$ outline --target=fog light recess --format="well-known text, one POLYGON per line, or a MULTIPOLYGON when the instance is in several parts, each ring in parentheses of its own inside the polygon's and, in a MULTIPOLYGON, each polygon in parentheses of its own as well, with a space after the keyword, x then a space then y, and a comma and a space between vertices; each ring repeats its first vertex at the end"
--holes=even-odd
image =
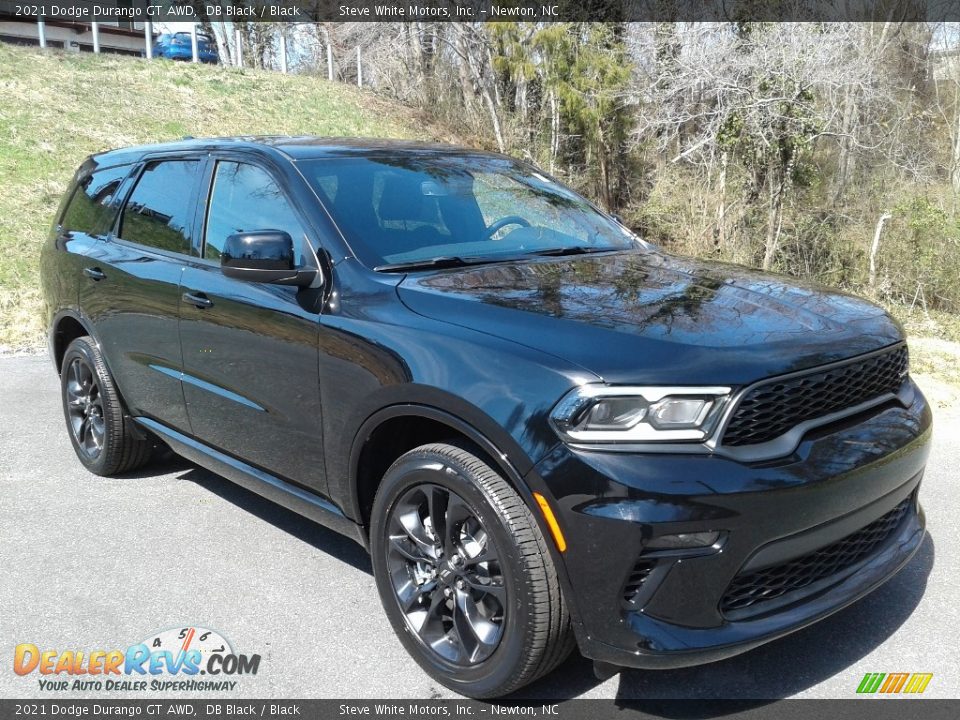
POLYGON ((665 550, 680 549, 703 548, 712 546, 717 542, 720 536, 720 531, 705 531, 707 532, 685 533, 663 535, 652 539, 645 545, 647 549, 665 550))

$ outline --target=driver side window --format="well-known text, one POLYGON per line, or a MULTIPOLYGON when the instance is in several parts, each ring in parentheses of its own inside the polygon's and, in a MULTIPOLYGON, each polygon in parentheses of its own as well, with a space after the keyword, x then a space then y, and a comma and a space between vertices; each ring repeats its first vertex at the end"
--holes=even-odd
POLYGON ((251 164, 231 161, 218 161, 215 171, 205 226, 203 257, 218 260, 227 237, 235 233, 262 230, 275 230, 287 232, 293 240, 299 258, 305 232, 279 185, 270 174, 261 168, 251 164))

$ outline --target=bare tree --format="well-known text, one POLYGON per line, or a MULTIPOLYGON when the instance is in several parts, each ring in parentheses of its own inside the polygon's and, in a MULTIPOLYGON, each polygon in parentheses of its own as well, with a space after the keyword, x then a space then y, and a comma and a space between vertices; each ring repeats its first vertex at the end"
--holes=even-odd
POLYGON ((748 173, 752 192, 763 197, 766 230, 760 263, 763 268, 771 268, 780 245, 785 205, 790 202, 801 164, 810 160, 819 143, 834 143, 838 148, 837 196, 847 183, 855 151, 879 151, 897 135, 896 130, 868 118, 886 118, 887 113, 871 112, 897 99, 889 84, 880 80, 877 58, 888 38, 883 33, 873 42, 865 42, 874 30, 853 24, 822 26, 789 23, 753 25, 701 24, 673 28, 667 43, 659 29, 631 33, 631 50, 637 59, 639 112, 634 132, 635 142, 653 144, 674 163, 690 163, 702 167, 709 176, 719 176, 720 196, 716 216, 725 217, 727 165, 734 156, 748 173))

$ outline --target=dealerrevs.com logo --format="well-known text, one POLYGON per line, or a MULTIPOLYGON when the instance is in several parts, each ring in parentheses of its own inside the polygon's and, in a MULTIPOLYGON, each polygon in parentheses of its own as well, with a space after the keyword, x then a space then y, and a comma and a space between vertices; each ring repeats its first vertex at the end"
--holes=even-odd
POLYGON ((233 691, 239 683, 234 677, 257 674, 262 656, 258 654, 236 654, 230 643, 218 632, 200 627, 188 626, 153 633, 141 642, 132 644, 123 649, 42 649, 33 643, 20 643, 15 648, 13 665, 15 674, 22 676, 36 675, 41 691, 233 691))

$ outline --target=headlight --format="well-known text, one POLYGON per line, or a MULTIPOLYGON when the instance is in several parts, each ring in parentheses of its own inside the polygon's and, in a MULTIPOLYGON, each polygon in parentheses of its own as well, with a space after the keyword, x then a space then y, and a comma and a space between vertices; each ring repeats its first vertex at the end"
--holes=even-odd
POLYGON ((584 385, 571 391, 556 405, 551 414, 551 423, 563 439, 569 442, 582 444, 693 441, 702 442, 710 436, 721 416, 731 391, 730 387, 627 387, 584 385))

